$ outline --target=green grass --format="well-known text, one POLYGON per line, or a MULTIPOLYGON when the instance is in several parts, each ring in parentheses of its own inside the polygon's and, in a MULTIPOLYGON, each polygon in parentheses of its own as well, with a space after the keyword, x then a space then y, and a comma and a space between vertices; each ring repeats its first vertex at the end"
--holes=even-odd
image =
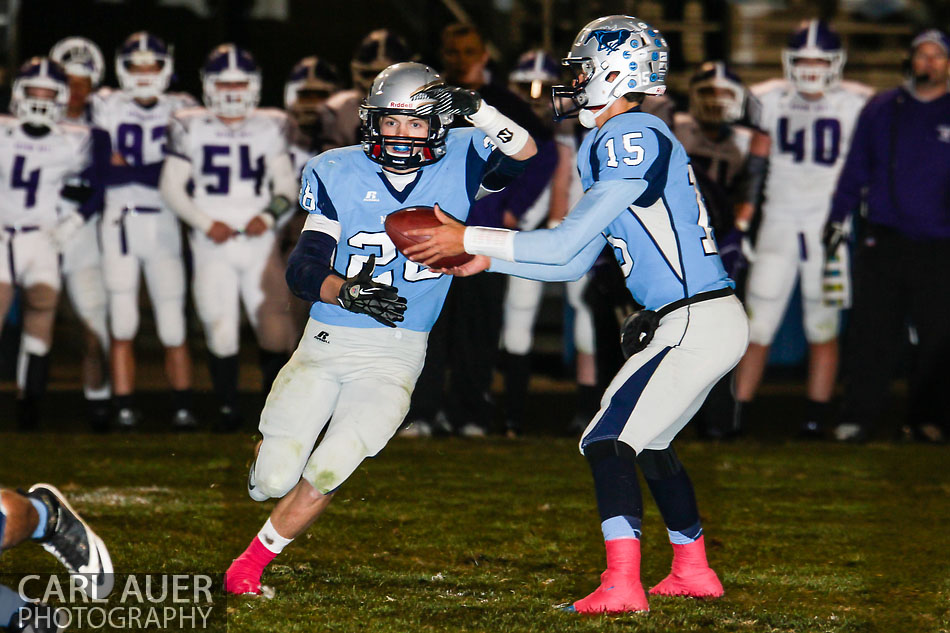
MULTIPOLYGON (((278 593, 273 601, 232 598, 228 606, 230 632, 315 631, 682 631, 933 632, 950 630, 950 558, 945 528, 950 517, 950 475, 945 448, 881 444, 859 447, 820 444, 740 442, 726 445, 683 443, 678 450, 696 486, 711 560, 727 592, 718 602, 656 597, 647 616, 586 617, 563 614, 555 607, 579 599, 596 587, 603 564, 603 549, 589 474, 572 440, 537 438, 521 441, 393 441, 378 459, 369 460, 341 490, 321 521, 282 554, 264 575, 278 593)), ((251 445, 250 437, 148 435, 143 436, 1 435, 0 483, 22 487, 41 479, 59 485, 108 543, 118 572, 222 572, 265 521, 271 505, 249 501, 244 486, 251 445)), ((645 494, 643 580, 649 587, 668 571, 670 552, 665 531, 649 495, 645 494)), ((3 572, 55 571, 58 563, 38 548, 28 545, 3 553, 3 572)))

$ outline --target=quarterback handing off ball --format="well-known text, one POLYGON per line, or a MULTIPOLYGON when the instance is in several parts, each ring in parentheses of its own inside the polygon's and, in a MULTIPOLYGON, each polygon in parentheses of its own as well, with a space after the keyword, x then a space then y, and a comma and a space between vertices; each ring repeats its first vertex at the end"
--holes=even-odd
MULTIPOLYGON (((387 216, 385 223, 386 232, 398 250, 402 253, 409 247, 426 240, 429 236, 410 236, 405 232, 414 229, 436 228, 442 224, 436 216, 433 208, 425 206, 414 206, 399 210, 387 216)), ((431 264, 429 268, 444 269, 460 266, 472 260, 475 256, 464 253, 459 255, 440 258, 431 264)))

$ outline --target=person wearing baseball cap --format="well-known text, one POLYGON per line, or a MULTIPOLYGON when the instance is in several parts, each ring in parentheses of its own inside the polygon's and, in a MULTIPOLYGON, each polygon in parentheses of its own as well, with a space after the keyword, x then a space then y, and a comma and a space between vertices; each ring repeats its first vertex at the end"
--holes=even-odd
POLYGON ((908 342, 908 322, 912 325, 917 341, 914 364, 910 372, 908 418, 901 431, 907 439, 937 443, 946 441, 948 412, 942 396, 950 387, 950 322, 944 317, 950 309, 950 279, 945 262, 950 261, 950 50, 950 37, 937 28, 921 32, 911 43, 909 73, 906 84, 873 97, 861 112, 847 160, 840 176, 824 236, 826 249, 832 249, 849 236, 850 217, 863 205, 854 258, 854 293, 850 329, 845 352, 844 401, 835 436, 840 441, 864 441, 884 404, 902 347, 908 342))

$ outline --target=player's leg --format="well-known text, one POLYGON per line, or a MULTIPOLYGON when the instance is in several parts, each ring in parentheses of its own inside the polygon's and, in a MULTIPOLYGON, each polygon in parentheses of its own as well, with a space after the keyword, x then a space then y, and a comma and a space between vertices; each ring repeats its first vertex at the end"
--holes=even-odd
POLYGON ((260 428, 263 438, 248 478, 249 493, 254 500, 281 499, 271 516, 243 553, 233 561, 226 574, 226 588, 230 593, 262 593, 260 579, 265 567, 297 535, 295 526, 308 521, 297 516, 302 513, 315 519, 329 501, 330 494, 317 493, 310 484, 301 479, 313 445, 325 426, 337 403, 340 387, 338 378, 330 367, 329 357, 336 353, 313 337, 323 326, 311 319, 295 353, 280 372, 269 394, 261 417, 260 428), (283 535, 274 526, 274 519, 279 516, 285 519, 283 535))
POLYGON ((239 335, 240 316, 239 309, 239 274, 227 255, 234 244, 218 246, 202 236, 193 236, 191 240, 194 262, 193 295, 197 312, 203 326, 208 353, 208 364, 219 413, 218 419, 213 423, 217 431, 235 431, 241 426, 241 419, 238 411, 239 335))
POLYGON ((139 415, 134 409, 133 395, 135 390, 135 359, 133 343, 139 324, 139 307, 138 300, 140 273, 140 261, 131 250, 125 226, 113 221, 103 221, 100 226, 103 261, 103 278, 108 296, 108 320, 111 338, 109 362, 117 424, 120 429, 128 430, 137 426, 139 415))
POLYGON ((145 218, 154 224, 155 238, 153 242, 154 251, 144 258, 143 268, 160 341, 165 349, 165 372, 172 391, 172 427, 181 430, 188 430, 196 427, 197 423, 192 412, 192 362, 186 339, 185 304, 185 274, 181 251, 180 234, 176 217, 163 213, 145 218))
POLYGON ((787 223, 770 221, 767 217, 761 225, 756 244, 755 260, 750 269, 745 304, 749 319, 750 341, 747 351, 736 369, 736 398, 740 407, 753 399, 763 377, 769 353, 769 347, 780 324, 795 285, 801 253, 801 234, 787 223))
MULTIPOLYGON (((675 311, 664 318, 647 348, 631 357, 611 383, 603 398, 601 408, 581 439, 581 447, 586 456, 589 447, 597 443, 617 441, 630 447, 641 455, 646 451, 665 451, 674 437, 693 416, 714 384, 737 363, 748 342, 748 328, 739 302, 733 296, 699 303, 675 311)), ((689 540, 691 555, 684 558, 674 547, 674 560, 692 561, 689 567, 691 577, 704 579, 677 593, 683 595, 715 595, 710 579, 714 574, 696 552, 703 547, 702 534, 691 484, 682 468, 660 468, 654 454, 647 453, 641 465, 667 524, 672 539, 689 540)), ((660 593, 669 593, 665 587, 659 586, 660 593)))
POLYGON ((586 275, 580 279, 566 284, 566 297, 574 312, 574 343, 576 354, 577 399, 574 419, 570 426, 580 432, 598 411, 601 392, 597 388, 597 380, 595 351, 596 347, 593 314, 584 297, 590 278, 586 275))
POLYGON ((45 521, 40 522, 40 512, 46 513, 45 507, 38 501, 32 501, 27 497, 15 491, 7 489, 0 489, 0 551, 9 549, 36 535, 41 537, 45 528, 45 521))
POLYGON ((580 613, 648 611, 649 607, 640 579, 640 537, 643 511, 642 496, 637 476, 635 451, 626 444, 613 440, 591 442, 585 449, 585 456, 591 469, 606 552, 606 570, 601 577, 601 585, 588 596, 575 602, 569 609, 580 613))
POLYGON ((108 373, 108 362, 107 357, 110 343, 107 319, 108 307, 108 296, 104 285, 101 265, 76 269, 66 273, 64 277, 66 290, 74 309, 84 326, 82 369, 84 395, 87 401, 91 423, 94 429, 105 431, 108 426, 109 403, 112 394, 108 373))
POLYGON ((55 312, 58 299, 58 288, 47 283, 35 283, 25 288, 23 294, 24 303, 23 332, 18 363, 17 381, 19 389, 18 409, 17 414, 20 429, 34 429, 38 422, 38 406, 46 391, 49 373, 49 352, 52 340, 55 312))
POLYGON ((290 308, 291 295, 284 278, 284 270, 272 235, 256 238, 254 246, 254 265, 246 268, 242 271, 240 286, 242 300, 247 314, 256 335, 259 346, 259 355, 263 391, 269 391, 276 376, 288 359, 294 343, 294 327, 290 308))
POLYGON ((530 374, 530 355, 533 339, 532 332, 542 298, 543 283, 511 276, 508 283, 504 301, 503 312, 502 342, 505 352, 503 359, 506 419, 506 432, 511 436, 517 436, 523 431, 525 410, 530 374))
POLYGON ((824 304, 823 280, 824 252, 820 237, 820 229, 803 231, 805 254, 800 265, 800 273, 805 333, 809 346, 809 358, 806 417, 799 432, 803 437, 812 438, 822 437, 828 421, 838 368, 839 354, 837 338, 840 320, 840 311, 838 307, 824 304))

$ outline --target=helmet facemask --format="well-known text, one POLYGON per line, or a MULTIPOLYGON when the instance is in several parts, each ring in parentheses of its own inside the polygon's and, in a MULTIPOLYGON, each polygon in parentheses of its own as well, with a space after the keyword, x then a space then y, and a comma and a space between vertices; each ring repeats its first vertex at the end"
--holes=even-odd
POLYGON ((14 115, 25 124, 52 128, 61 120, 68 102, 69 92, 65 77, 54 62, 36 60, 25 65, 21 73, 33 73, 28 75, 18 77, 13 84, 10 108, 14 115), (47 65, 45 70, 41 64, 47 65))
POLYGON ((446 151, 445 140, 447 129, 439 115, 419 117, 411 111, 395 109, 368 109, 363 106, 360 113, 363 120, 363 150, 371 160, 385 166, 401 169, 412 169, 435 163, 443 157, 446 151), (405 115, 428 120, 428 129, 426 137, 383 135, 381 123, 382 119, 393 115, 405 115))
POLYGON ((219 117, 228 118, 244 118, 257 107, 260 99, 261 81, 260 75, 256 73, 247 73, 229 70, 224 72, 205 76, 203 80, 203 100, 207 108, 219 117))
POLYGON ((829 51, 805 48, 797 50, 793 49, 786 49, 783 53, 783 63, 786 79, 792 83, 800 93, 821 93, 839 86, 845 61, 845 54, 843 50, 829 51), (820 63, 801 63, 816 59, 820 63))
POLYGON ((170 82, 172 74, 172 61, 170 55, 163 55, 150 50, 135 50, 128 54, 121 54, 117 56, 116 71, 120 86, 126 92, 136 99, 149 99, 156 98, 165 92, 170 82), (141 70, 145 68, 150 68, 150 70, 141 70))

